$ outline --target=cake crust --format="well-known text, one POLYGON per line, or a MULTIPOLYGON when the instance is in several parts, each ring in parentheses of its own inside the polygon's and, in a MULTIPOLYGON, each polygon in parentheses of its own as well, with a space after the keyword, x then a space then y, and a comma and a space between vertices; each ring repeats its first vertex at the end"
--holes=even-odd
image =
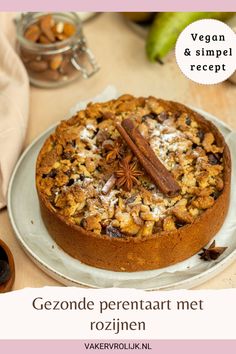
MULTIPOLYGON (((228 147, 222 135, 216 127, 210 122, 197 113, 179 103, 169 101, 157 100, 153 98, 162 107, 168 112, 180 112, 192 117, 201 127, 205 133, 210 132, 214 135, 216 146, 222 147, 222 164, 224 167, 222 174, 223 182, 223 189, 213 204, 205 210, 191 222, 172 230, 165 229, 148 235, 142 235, 142 237, 135 237, 125 234, 121 237, 111 237, 106 234, 100 234, 93 232, 71 222, 69 218, 64 215, 59 214, 56 209, 52 207, 48 197, 44 194, 40 182, 42 176, 40 172, 41 162, 49 143, 50 138, 47 139, 38 157, 36 169, 36 183, 42 217, 47 228, 50 234, 56 242, 62 249, 73 257, 88 265, 109 270, 118 271, 126 271, 130 272, 162 268, 182 261, 194 255, 204 247, 220 229, 228 211, 230 192, 231 165, 230 154, 228 147)), ((131 96, 127 96, 129 102, 131 96)), ((126 102, 125 97, 122 101, 126 102)))

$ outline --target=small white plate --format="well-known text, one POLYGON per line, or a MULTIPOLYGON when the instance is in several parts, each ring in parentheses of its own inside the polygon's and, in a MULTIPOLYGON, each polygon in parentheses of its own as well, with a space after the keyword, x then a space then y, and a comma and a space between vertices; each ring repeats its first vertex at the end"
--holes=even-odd
MULTIPOLYGON (((197 255, 181 263, 164 269, 131 273, 125 272, 115 272, 103 270, 86 265, 68 255, 61 249, 57 245, 48 233, 41 218, 35 184, 35 164, 37 156, 45 140, 55 128, 55 126, 51 127, 35 140, 31 144, 25 151, 19 160, 14 171, 9 185, 8 198, 8 209, 10 220, 16 235, 17 239, 26 252, 30 257, 39 267, 53 278, 66 285, 93 287, 96 288, 103 287, 129 287, 150 290, 187 288, 195 286, 219 273, 228 265, 236 259, 236 235, 235 230, 224 245, 228 247, 227 251, 216 261, 209 262, 205 262, 199 259, 197 255)), ((231 133, 230 128, 216 118, 209 114, 200 110, 194 109, 208 119, 214 122, 225 136, 231 133)), ((229 218, 227 217, 226 221, 220 232, 216 235, 215 239, 218 240, 222 234, 225 234, 225 228, 229 218)), ((231 211, 235 202, 234 197, 231 200, 231 211)), ((236 153, 232 157, 235 159, 236 153)))

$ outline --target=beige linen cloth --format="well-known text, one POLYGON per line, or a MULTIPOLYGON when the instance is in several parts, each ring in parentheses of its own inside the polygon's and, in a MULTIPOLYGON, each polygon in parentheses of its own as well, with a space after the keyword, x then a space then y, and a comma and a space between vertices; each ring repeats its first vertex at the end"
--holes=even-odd
POLYGON ((15 164, 22 150, 27 127, 29 103, 29 84, 27 74, 22 63, 19 58, 14 49, 15 35, 15 31, 13 21, 12 22, 14 14, 10 13, 0 13, 0 209, 6 206, 6 197, 9 180, 15 164))

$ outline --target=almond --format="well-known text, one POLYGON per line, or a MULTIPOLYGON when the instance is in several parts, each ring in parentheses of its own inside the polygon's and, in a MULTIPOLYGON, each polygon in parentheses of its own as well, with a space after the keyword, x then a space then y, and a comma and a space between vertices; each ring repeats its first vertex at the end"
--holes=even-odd
POLYGON ((62 22, 58 22, 55 27, 56 32, 59 33, 63 33, 64 29, 64 23, 62 22))
POLYGON ((70 58, 66 56, 66 58, 65 56, 60 66, 60 73, 64 74, 68 74, 67 73, 69 70, 71 66, 70 59, 70 58))
POLYGON ((28 63, 28 68, 33 71, 36 72, 44 72, 48 67, 48 63, 45 61, 38 61, 34 60, 36 61, 30 61, 32 62, 28 63))
POLYGON ((42 44, 51 44, 51 41, 47 38, 49 37, 47 37, 43 34, 41 34, 39 38, 39 42, 42 44))
POLYGON ((63 56, 61 54, 57 54, 59 55, 55 55, 50 61, 50 64, 49 65, 52 70, 57 70, 61 65, 63 60, 63 56))
POLYGON ((30 26, 29 26, 27 30, 25 31, 24 36, 27 39, 33 42, 36 42, 40 36, 41 32, 41 31, 38 25, 34 24, 30 26))
POLYGON ((43 72, 41 78, 47 80, 52 81, 56 81, 60 79, 60 75, 58 71, 54 70, 47 70, 43 72))
POLYGON ((24 63, 29 63, 31 61, 38 60, 36 59, 41 60, 41 56, 38 56, 34 53, 33 53, 22 47, 20 50, 20 54, 22 59, 24 63))
POLYGON ((43 16, 40 21, 40 27, 42 31, 45 35, 51 42, 55 42, 55 38, 54 34, 52 30, 53 24, 54 26, 54 21, 51 15, 45 15, 47 16, 43 16))
POLYGON ((56 33, 56 38, 60 41, 62 41, 68 38, 67 37, 64 33, 62 33, 60 34, 59 32, 57 35, 56 33))
POLYGON ((74 25, 70 23, 64 23, 64 31, 63 31, 66 36, 69 37, 74 35, 76 31, 76 29, 74 25))

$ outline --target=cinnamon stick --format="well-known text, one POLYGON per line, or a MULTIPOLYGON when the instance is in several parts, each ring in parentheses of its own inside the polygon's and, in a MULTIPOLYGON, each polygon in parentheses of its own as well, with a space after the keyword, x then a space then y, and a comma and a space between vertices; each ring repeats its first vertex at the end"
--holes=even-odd
POLYGON ((144 155, 155 167, 159 172, 165 176, 165 174, 171 175, 172 180, 173 179, 172 175, 170 173, 158 158, 154 152, 149 144, 141 134, 137 128, 132 120, 128 118, 122 121, 122 125, 123 127, 134 142, 138 147, 139 149, 144 155))
POLYGON ((170 173, 157 157, 152 149, 148 143, 135 126, 132 120, 128 118, 128 119, 123 120, 122 125, 116 124, 117 129, 129 147, 133 152, 138 159, 141 164, 153 181, 161 191, 164 194, 171 195, 175 195, 180 189, 178 184, 170 173))

